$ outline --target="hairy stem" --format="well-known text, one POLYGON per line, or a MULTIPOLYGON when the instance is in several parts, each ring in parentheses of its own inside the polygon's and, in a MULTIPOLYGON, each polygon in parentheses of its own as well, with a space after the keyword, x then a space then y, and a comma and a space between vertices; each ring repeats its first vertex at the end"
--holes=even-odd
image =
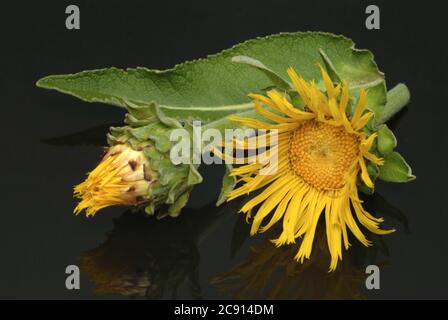
POLYGON ((378 126, 385 123, 389 120, 403 108, 407 105, 410 99, 410 94, 409 90, 405 84, 399 82, 395 87, 388 91, 387 96, 387 102, 381 115, 375 122, 375 125, 378 126))

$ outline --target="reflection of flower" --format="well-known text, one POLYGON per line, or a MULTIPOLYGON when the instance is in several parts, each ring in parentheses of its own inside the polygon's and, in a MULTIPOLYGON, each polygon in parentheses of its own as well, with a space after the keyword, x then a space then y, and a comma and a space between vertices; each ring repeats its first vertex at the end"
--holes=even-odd
POLYGON ((194 238, 176 237, 172 234, 180 234, 178 222, 171 231, 167 222, 175 223, 175 221, 157 221, 141 214, 131 213, 126 213, 114 222, 114 229, 108 236, 107 240, 97 248, 84 253, 81 257, 81 268, 91 279, 95 284, 97 293, 102 294, 109 293, 137 297, 149 297, 154 298, 161 297, 165 294, 171 294, 175 295, 176 287, 185 280, 193 277, 197 266, 198 256, 194 238))
POLYGON ((148 195, 148 190, 151 182, 154 178, 154 173, 150 172, 148 161, 142 152, 133 150, 128 144, 119 144, 110 148, 98 166, 90 173, 85 181, 75 187, 75 195, 82 199, 75 209, 75 213, 78 213, 85 209, 87 216, 93 215, 99 210, 107 206, 120 205, 136 205, 148 195))
POLYGON ((292 258, 298 247, 293 245, 276 248, 272 243, 264 242, 252 248, 249 258, 244 262, 234 267, 230 270, 212 279, 211 283, 232 297, 238 299, 361 299, 365 298, 362 287, 365 276, 355 264, 351 256, 343 260, 338 266, 336 271, 328 274, 328 265, 330 258, 325 235, 324 228, 318 228, 313 252, 309 260, 302 264, 296 263, 292 258))
MULTIPOLYGON (((331 255, 330 270, 335 270, 338 262, 342 257, 342 244, 347 250, 350 245, 348 240, 347 227, 365 247, 370 244, 354 221, 353 213, 362 225, 375 234, 388 234, 394 230, 384 231, 379 228, 380 218, 375 218, 362 207, 357 188, 358 176, 365 185, 371 188, 373 184, 366 165, 368 161, 373 165, 383 165, 383 160, 370 151, 377 133, 369 134, 363 129, 374 114, 365 111, 367 92, 362 89, 352 116, 348 116, 349 96, 349 85, 345 82, 340 85, 334 86, 326 71, 321 68, 326 94, 320 91, 315 82, 307 82, 291 68, 288 73, 296 90, 305 106, 302 110, 292 104, 290 97, 275 90, 268 91, 267 96, 252 94, 257 113, 273 122, 269 123, 251 118, 232 116, 231 119, 253 128, 278 130, 278 143, 267 149, 264 155, 273 161, 278 158, 278 171, 261 175, 259 171, 266 168, 268 164, 252 163, 233 169, 232 175, 239 176, 244 184, 229 193, 229 200, 233 199, 268 185, 262 192, 244 205, 241 210, 250 216, 251 212, 257 205, 261 204, 252 222, 251 235, 268 229, 283 218, 283 231, 275 242, 277 246, 294 243, 297 238, 304 237, 295 259, 302 262, 306 258, 310 258, 316 227, 320 217, 324 211, 329 251, 331 255), (273 210, 273 215, 268 223, 262 226, 262 222, 273 210)), ((243 149, 248 149, 259 141, 260 137, 253 137, 245 141, 236 141, 243 149)))
POLYGON ((127 212, 114 221, 114 229, 108 236, 105 242, 96 248, 83 253, 80 259, 81 271, 87 274, 95 286, 95 292, 99 294, 115 294, 133 297, 158 298, 176 298, 178 290, 181 286, 187 285, 191 298, 201 298, 201 292, 197 278, 197 269, 199 262, 199 256, 197 244, 205 230, 212 226, 215 219, 221 216, 213 206, 194 211, 186 209, 187 213, 175 220, 167 219, 158 220, 136 212, 127 212))

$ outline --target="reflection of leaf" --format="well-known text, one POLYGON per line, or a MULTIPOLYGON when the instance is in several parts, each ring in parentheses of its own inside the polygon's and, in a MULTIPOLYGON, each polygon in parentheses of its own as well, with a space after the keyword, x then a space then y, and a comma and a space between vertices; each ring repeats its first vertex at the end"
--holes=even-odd
POLYGON ((308 80, 321 78, 316 63, 324 63, 320 52, 325 52, 325 56, 341 79, 349 82, 352 86, 352 92, 355 96, 361 88, 369 88, 368 106, 376 113, 380 113, 386 102, 386 91, 383 75, 378 69, 373 60, 373 56, 369 51, 355 49, 352 41, 344 37, 319 32, 285 33, 250 40, 206 58, 178 65, 172 69, 162 71, 143 68, 137 68, 122 70, 114 68, 86 71, 74 74, 48 76, 38 81, 37 85, 42 88, 53 89, 72 95, 89 102, 101 102, 125 107, 125 100, 147 103, 156 102, 167 116, 183 119, 194 118, 207 122, 213 121, 233 113, 242 112, 253 108, 247 94, 273 85, 271 77, 264 72, 253 67, 231 62, 234 56, 245 56, 258 61, 266 69, 270 70, 270 75, 274 74, 278 75, 277 79, 287 79, 286 73, 287 67, 293 67, 308 80))
POLYGON ((106 134, 109 132, 110 127, 121 125, 113 122, 113 124, 105 124, 86 129, 81 131, 61 136, 49 138, 41 140, 42 142, 50 145, 69 146, 87 145, 98 146, 106 146, 107 144, 106 134))

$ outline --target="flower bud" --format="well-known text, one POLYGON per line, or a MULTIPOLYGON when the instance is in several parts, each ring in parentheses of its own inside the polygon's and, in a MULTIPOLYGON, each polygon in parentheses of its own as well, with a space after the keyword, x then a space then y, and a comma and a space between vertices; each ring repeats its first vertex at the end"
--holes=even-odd
POLYGON ((87 216, 92 216, 105 207, 118 205, 127 206, 144 207, 147 214, 153 214, 157 211, 158 219, 167 215, 177 216, 186 203, 194 184, 199 183, 203 180, 193 164, 173 164, 170 158, 170 150, 172 146, 170 136, 172 128, 178 128, 182 125, 174 120, 168 121, 161 117, 155 105, 129 103, 126 121, 127 125, 122 127, 112 127, 108 136, 109 148, 101 161, 95 169, 89 173, 86 180, 74 188, 74 196, 81 199, 74 211, 77 215, 84 210, 87 216))
POLYGON ((88 175, 86 180, 74 188, 74 196, 81 199, 74 211, 77 215, 84 209, 87 216, 93 216, 99 210, 108 206, 121 205, 134 206, 146 201, 149 193, 150 185, 157 175, 149 170, 149 163, 142 151, 133 150, 128 144, 119 144, 109 148, 99 165, 92 171, 88 175))

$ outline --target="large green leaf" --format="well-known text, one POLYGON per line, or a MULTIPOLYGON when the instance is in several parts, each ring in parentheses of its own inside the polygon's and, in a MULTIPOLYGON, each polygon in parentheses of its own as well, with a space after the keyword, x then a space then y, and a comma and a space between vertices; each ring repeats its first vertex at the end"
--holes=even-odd
POLYGON ((342 80, 347 80, 353 89, 354 96, 362 88, 369 88, 368 106, 378 115, 386 102, 386 91, 382 73, 378 69, 373 60, 373 56, 368 50, 356 50, 352 41, 342 36, 317 32, 284 33, 250 40, 206 58, 184 63, 163 71, 144 68, 133 68, 124 70, 113 68, 85 71, 73 74, 48 76, 38 81, 37 85, 42 88, 53 89, 72 95, 89 102, 101 102, 125 107, 125 100, 147 103, 156 101, 167 116, 183 119, 194 118, 209 122, 219 119, 226 115, 251 109, 252 105, 246 94, 272 86, 272 76, 251 66, 232 62, 234 56, 245 56, 259 61, 266 68, 283 78, 287 79, 286 69, 291 66, 307 79, 321 80, 316 63, 331 67, 331 73, 336 74, 342 80))

